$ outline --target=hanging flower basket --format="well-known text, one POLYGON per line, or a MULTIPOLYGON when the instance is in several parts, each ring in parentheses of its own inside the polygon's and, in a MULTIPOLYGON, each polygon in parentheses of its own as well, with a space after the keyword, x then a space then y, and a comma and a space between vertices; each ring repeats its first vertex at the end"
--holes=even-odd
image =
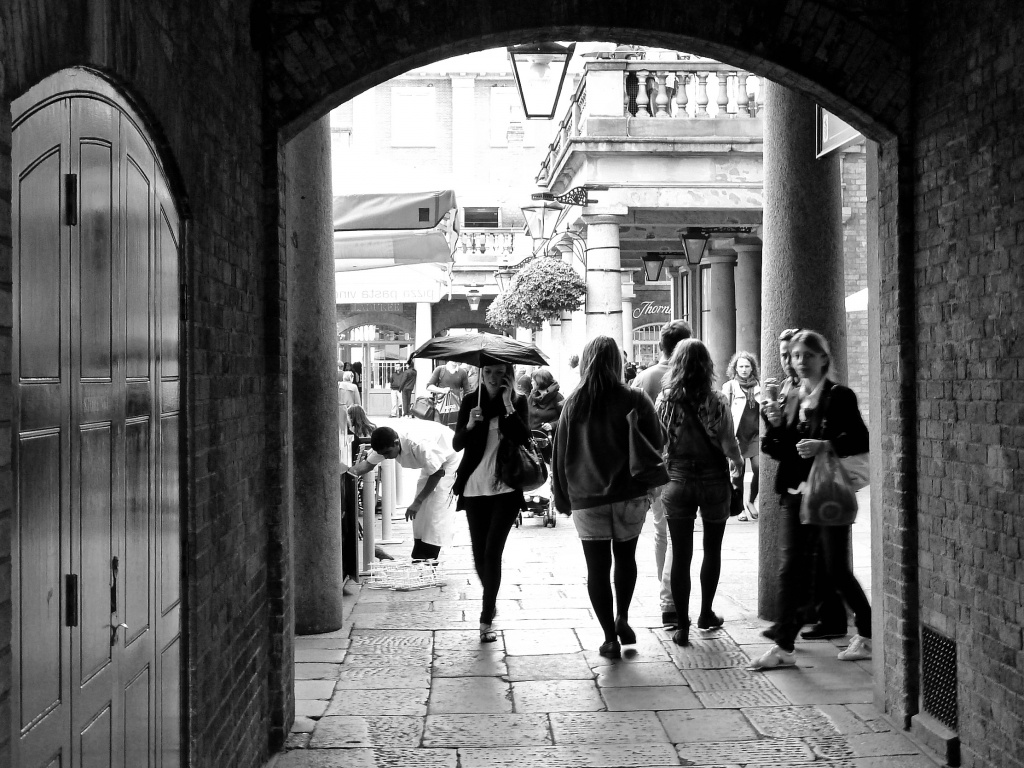
POLYGON ((487 314, 487 321, 498 328, 537 328, 546 320, 557 318, 563 311, 575 311, 581 307, 586 293, 586 285, 573 268, 557 258, 541 256, 531 260, 517 272, 508 291, 491 304, 487 314))

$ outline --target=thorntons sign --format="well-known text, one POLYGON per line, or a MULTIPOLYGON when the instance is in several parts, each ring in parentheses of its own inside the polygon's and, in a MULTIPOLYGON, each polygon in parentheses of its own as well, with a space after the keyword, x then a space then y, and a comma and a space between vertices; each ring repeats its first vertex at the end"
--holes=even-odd
POLYGON ((654 323, 664 323, 671 319, 670 295, 668 290, 636 290, 636 296, 632 301, 634 325, 644 325, 654 323))

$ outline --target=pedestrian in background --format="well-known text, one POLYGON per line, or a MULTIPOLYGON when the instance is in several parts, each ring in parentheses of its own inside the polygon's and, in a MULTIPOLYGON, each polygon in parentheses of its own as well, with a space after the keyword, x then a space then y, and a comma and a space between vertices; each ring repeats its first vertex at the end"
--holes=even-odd
POLYGON ((638 430, 657 451, 663 447, 663 432, 649 397, 624 385, 622 374, 623 360, 615 339, 600 335, 588 343, 582 353, 580 383, 564 405, 555 434, 552 485, 557 511, 572 515, 582 545, 587 566, 588 595, 605 637, 598 653, 605 658, 620 658, 622 644, 635 644, 637 636, 629 624, 629 612, 637 576, 635 549, 648 509, 647 486, 633 478, 630 467, 630 412, 636 410, 638 430), (614 600, 611 576, 614 561, 614 600))
POLYGON ((726 395, 731 411, 737 441, 743 461, 741 468, 739 489, 742 494, 742 479, 746 461, 750 462, 752 477, 748 499, 744 504, 744 510, 738 517, 739 521, 757 521, 758 510, 755 504, 758 495, 759 481, 759 445, 761 388, 758 375, 758 364, 755 356, 751 352, 739 351, 733 355, 727 366, 726 373, 727 379, 721 390, 726 395))
MULTIPOLYGON (((649 497, 654 525, 654 538, 656 569, 660 585, 659 598, 663 625, 675 629, 678 619, 672 595, 671 578, 672 553, 669 544, 669 535, 664 506, 661 497, 665 486, 659 486, 649 490, 649 497)), ((656 403, 664 385, 664 378, 669 370, 669 361, 677 344, 692 335, 691 326, 684 320, 672 320, 662 326, 659 343, 660 351, 659 361, 638 374, 630 385, 647 393, 652 403, 656 403)))
POLYGON ((407 416, 411 416, 411 407, 413 392, 414 394, 417 378, 417 372, 411 359, 405 365, 405 377, 403 378, 400 390, 402 399, 402 404, 403 414, 407 416))
POLYGON ((700 572, 701 604, 696 626, 701 630, 718 629, 725 621, 712 610, 721 572, 721 546, 730 512, 731 475, 738 472, 743 463, 737 443, 730 410, 724 395, 714 391, 714 366, 706 346, 698 339, 685 339, 676 345, 658 404, 658 414, 668 434, 667 465, 670 480, 662 495, 671 536, 672 556, 671 579, 674 603, 679 613, 679 626, 672 638, 677 645, 689 646, 689 616, 683 619, 682 611, 688 609, 691 588, 690 567, 693 551, 694 522, 699 509, 703 525, 703 558, 700 572))
POLYGON ((426 390, 434 396, 435 402, 435 421, 454 429, 463 398, 469 386, 468 374, 462 369, 457 361, 449 360, 446 364, 436 367, 426 385, 426 390))

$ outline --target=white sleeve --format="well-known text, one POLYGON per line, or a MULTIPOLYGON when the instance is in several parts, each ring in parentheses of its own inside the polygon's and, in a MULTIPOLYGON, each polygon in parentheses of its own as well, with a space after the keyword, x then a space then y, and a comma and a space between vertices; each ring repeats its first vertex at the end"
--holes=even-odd
POLYGON ((416 459, 420 467, 429 474, 433 474, 442 468, 445 462, 445 456, 441 451, 439 446, 435 444, 432 445, 410 440, 410 451, 416 459))
POLYGON ((369 449, 366 456, 366 461, 371 464, 375 466, 381 464, 385 459, 383 456, 372 449, 369 449))

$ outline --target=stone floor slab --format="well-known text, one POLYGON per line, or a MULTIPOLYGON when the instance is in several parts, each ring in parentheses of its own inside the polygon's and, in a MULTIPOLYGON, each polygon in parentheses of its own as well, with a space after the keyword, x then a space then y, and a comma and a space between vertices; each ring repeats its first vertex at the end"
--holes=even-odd
POLYGON ((423 740, 424 746, 433 747, 457 747, 461 750, 473 747, 489 747, 551 745, 552 741, 547 717, 543 714, 432 714, 427 717, 423 740))
POLYGON ((295 637, 295 647, 296 651, 318 648, 323 649, 347 649, 350 644, 350 639, 344 638, 323 637, 318 635, 310 635, 308 636, 299 636, 295 637))
POLYGON ((916 754, 920 751, 907 737, 899 732, 860 734, 835 738, 813 737, 806 740, 823 759, 835 760, 845 758, 878 757, 916 754))
POLYGON ((668 736, 673 743, 732 741, 757 739, 759 735, 739 710, 688 710, 659 712, 657 716, 668 736))
POLYGON ((566 627, 559 628, 517 629, 508 629, 503 632, 506 652, 510 655, 546 655, 556 653, 571 653, 582 650, 574 629, 566 627))
POLYGON ((368 748, 355 748, 351 749, 298 749, 282 754, 274 764, 274 768, 377 768, 373 751, 368 748))
POLYGON ((744 709, 743 713, 761 735, 777 738, 821 736, 837 736, 842 735, 832 720, 816 707, 805 706, 793 707, 773 707, 744 709))
POLYGON ((555 744, 637 743, 646 744, 669 742, 669 737, 655 712, 580 712, 550 713, 550 720, 555 744))
POLYGON ((458 760, 457 749, 408 749, 374 748, 373 753, 376 768, 457 768, 458 760))
POLYGON ((330 699, 334 692, 335 686, 335 681, 331 680, 296 680, 294 687, 296 699, 330 699))
POLYGON ((496 642, 482 645, 479 638, 479 629, 478 625, 471 629, 453 630, 440 630, 434 633, 434 651, 451 650, 462 651, 480 649, 485 645, 488 650, 501 651, 505 649, 503 634, 499 627, 495 626, 496 636, 496 642))
POLYGON ((295 663, 295 676, 296 680, 337 680, 341 669, 341 664, 317 663, 318 662, 308 663, 295 663))
POLYGON ((582 653, 572 654, 535 655, 511 656, 507 658, 508 673, 506 678, 512 681, 581 679, 585 680, 594 679, 595 675, 586 661, 582 653))
POLYGON ((597 680, 598 685, 603 688, 617 687, 686 685, 686 681, 674 664, 666 662, 658 663, 631 663, 627 659, 617 663, 597 668, 598 675, 597 680))
POLYGON ((412 688, 425 688, 430 686, 430 677, 428 668, 417 668, 353 667, 343 668, 339 666, 339 670, 336 674, 336 690, 346 690, 412 688))
POLYGON ((311 727, 309 732, 299 732, 293 731, 286 737, 282 750, 286 751, 298 749, 303 750, 307 748, 311 734, 311 727))
POLYGON ((783 706, 791 703, 787 698, 777 691, 741 690, 727 690, 723 691, 695 692, 696 696, 703 706, 710 709, 738 709, 750 707, 775 706, 783 706))
POLYGON ((682 647, 669 640, 666 646, 673 662, 681 669, 745 668, 749 662, 749 658, 730 637, 723 636, 704 639, 692 638, 690 647, 682 647))
POLYGON ((476 616, 468 620, 464 611, 454 611, 443 610, 439 611, 400 612, 390 613, 368 613, 353 617, 353 626, 362 629, 393 629, 397 630, 410 629, 436 630, 441 629, 460 629, 470 622, 477 625, 476 616))
POLYGON ((364 653, 354 654, 349 652, 343 663, 345 669, 358 667, 401 668, 417 667, 429 670, 433 660, 433 653, 428 649, 413 648, 394 651, 390 654, 374 653, 364 653))
POLYGON ((422 741, 424 717, 407 716, 366 716, 366 720, 371 744, 375 747, 400 748, 415 748, 420 746, 422 741))
MULTIPOLYGON (((399 602, 399 601, 361 602, 354 608, 352 616, 361 616, 368 613, 382 613, 407 611, 424 612, 434 611, 434 604, 432 600, 421 599, 416 601, 399 602)), ((445 604, 443 600, 438 603, 452 610, 462 610, 459 606, 445 604)))
POLYGON ((537 713, 583 711, 599 711, 604 709, 604 703, 595 682, 579 680, 563 680, 561 681, 532 681, 511 683, 512 696, 516 712, 528 712, 537 713))
POLYGON ((425 716, 427 712, 427 700, 430 688, 425 687, 417 689, 384 689, 362 690, 339 690, 329 704, 325 714, 330 715, 351 715, 355 716, 372 715, 400 715, 425 716))
POLYGON ((368 725, 365 718, 349 716, 328 716, 320 719, 315 726, 310 742, 310 749, 365 747, 373 746, 370 737, 368 725))
POLYGON ((432 674, 433 678, 446 677, 494 677, 506 675, 505 653, 501 650, 486 650, 493 644, 487 644, 483 649, 469 650, 438 650, 433 661, 432 674))
POLYGON ((609 711, 666 710, 679 710, 702 709, 703 705, 687 686, 649 686, 641 687, 607 688, 601 689, 601 695, 605 701, 609 711))
POLYGON ((762 763, 787 766, 815 762, 815 754, 808 745, 797 739, 762 739, 756 740, 681 743, 676 746, 678 754, 684 765, 712 766, 762 763))
POLYGON ((508 683, 493 677, 461 677, 459 678, 435 678, 432 685, 428 706, 428 714, 493 713, 512 713, 512 703, 510 699, 508 683))
POLYGON ((546 747, 537 747, 478 749, 464 749, 459 751, 461 768, 604 768, 650 768, 654 766, 679 766, 679 760, 670 744, 636 745, 603 744, 594 746, 580 745, 565 745, 546 747))
POLYGON ((417 648, 431 650, 433 643, 433 634, 429 631, 409 631, 356 629, 352 633, 349 649, 352 654, 369 653, 391 655, 396 649, 417 648))
POLYGON ((315 699, 311 700, 303 699, 296 699, 295 704, 295 717, 318 718, 324 715, 329 703, 327 700, 315 699))
POLYGON ((296 648, 294 661, 298 663, 307 662, 316 662, 339 663, 344 661, 347 651, 343 649, 334 649, 318 648, 300 649, 296 648))
MULTIPOLYGON (((671 658, 656 631, 638 626, 633 626, 637 636, 637 643, 627 646, 622 646, 622 657, 632 663, 643 662, 670 662, 671 658)), ((598 627, 576 630, 584 647, 587 660, 591 667, 604 666, 614 662, 598 655, 598 649, 603 641, 603 634, 598 627)))
POLYGON ((315 727, 316 723, 316 719, 300 714, 299 715, 298 706, 296 708, 296 714, 291 731, 293 733, 304 733, 311 734, 315 727))

